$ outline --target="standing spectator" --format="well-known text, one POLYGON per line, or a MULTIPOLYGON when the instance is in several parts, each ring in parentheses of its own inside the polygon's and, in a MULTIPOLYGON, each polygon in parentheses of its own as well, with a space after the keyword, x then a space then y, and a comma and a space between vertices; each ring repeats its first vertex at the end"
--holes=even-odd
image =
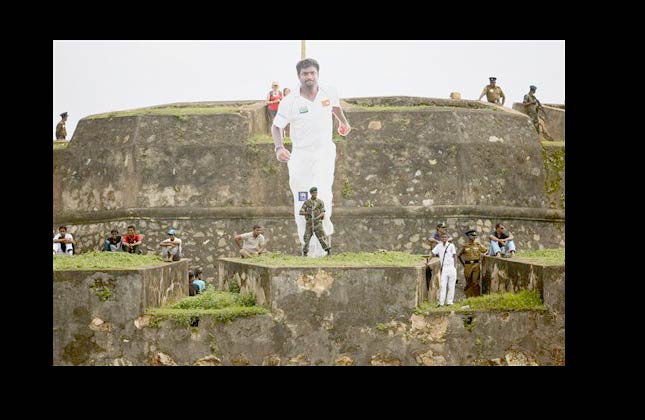
POLYGON ((142 254, 141 244, 142 244, 143 235, 136 233, 136 229, 134 225, 127 226, 127 235, 122 238, 122 248, 124 252, 142 254))
POLYGON ((122 239, 120 235, 118 235, 118 230, 114 229, 111 232, 111 236, 107 237, 104 243, 103 251, 112 251, 110 252, 122 251, 122 239))
POLYGON ((198 294, 202 293, 205 289, 206 288, 206 284, 202 277, 202 269, 200 268, 196 268, 195 271, 195 278, 193 282, 196 288, 196 293, 198 294))
POLYGON ((495 225, 495 230, 490 232, 490 255, 493 256, 512 257, 514 254, 516 249, 513 240, 513 236, 510 232, 506 232, 502 222, 495 225))
POLYGON ((267 110, 269 120, 269 124, 272 124, 275 117, 279 108, 279 104, 283 98, 283 94, 279 89, 279 85, 277 81, 272 82, 272 89, 267 95, 267 99, 268 103, 267 110))
POLYGON ((73 247, 74 241, 73 237, 69 232, 68 234, 66 226, 59 226, 59 234, 56 234, 53 239, 53 254, 73 255, 74 253, 73 247))
MULTIPOLYGON (((447 231, 447 226, 444 222, 440 222, 436 227, 436 231, 428 240, 430 243, 431 248, 434 248, 440 241, 441 234, 446 233, 447 231)), ((452 242, 452 239, 449 235, 448 240, 448 242, 452 242)))
POLYGON ((478 296, 481 294, 480 277, 481 269, 480 264, 481 256, 485 254, 488 250, 477 239, 477 235, 476 230, 470 230, 464 233, 468 238, 468 242, 464 245, 458 254, 457 257, 464 267, 464 276, 466 281, 466 285, 464 290, 466 297, 478 296))
POLYGON ((165 262, 180 261, 182 254, 181 243, 182 245, 182 240, 176 237, 176 231, 173 229, 171 229, 166 232, 169 237, 160 243, 159 246, 163 248, 161 255, 165 262))
POLYGON ((265 237, 263 235, 263 227, 257 224, 253 226, 253 231, 237 235, 234 238, 240 254, 242 258, 248 258, 261 255, 267 252, 265 247, 266 241, 265 237), (244 241, 242 245, 240 241, 244 241))
POLYGON ((452 305, 454 298, 456 279, 456 252, 454 244, 448 242, 448 233, 442 233, 440 237, 441 241, 431 252, 440 259, 441 263, 440 288, 438 308, 439 307, 443 306, 447 299, 447 305, 452 305))
POLYGON ((188 275, 189 292, 189 296, 195 296, 197 293, 197 286, 194 285, 194 275, 193 271, 189 270, 188 275))

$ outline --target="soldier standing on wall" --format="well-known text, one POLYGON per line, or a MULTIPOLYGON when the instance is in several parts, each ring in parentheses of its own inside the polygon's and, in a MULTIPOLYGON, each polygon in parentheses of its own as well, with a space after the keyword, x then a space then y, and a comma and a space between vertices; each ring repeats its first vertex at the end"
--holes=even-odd
POLYGON ((56 140, 65 140, 67 134, 66 131, 65 125, 68 115, 67 111, 60 114, 62 120, 57 124, 56 129, 56 140))
POLYGON ((551 136, 547 130, 543 119, 539 115, 540 111, 544 112, 543 108, 539 100, 535 96, 536 86, 532 85, 531 84, 529 93, 524 96, 523 101, 527 113, 531 119, 535 128, 539 135, 540 135, 549 141, 555 141, 551 136))
POLYGON ((322 221, 325 215, 325 211, 324 202, 320 199, 317 198, 317 187, 310 188, 311 198, 305 201, 299 213, 300 215, 305 216, 306 226, 304 236, 303 256, 307 256, 309 248, 309 243, 314 232, 325 252, 326 251, 328 256, 331 255, 331 248, 326 241, 326 236, 323 228, 322 221))

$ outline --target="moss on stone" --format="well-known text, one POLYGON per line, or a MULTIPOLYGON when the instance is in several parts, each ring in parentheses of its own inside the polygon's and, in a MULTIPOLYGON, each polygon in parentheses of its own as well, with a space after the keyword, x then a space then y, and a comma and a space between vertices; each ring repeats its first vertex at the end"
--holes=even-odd
POLYGON ((343 186, 341 192, 342 197, 346 199, 348 199, 351 195, 352 191, 351 184, 348 178, 345 178, 343 182, 343 186))
POLYGON ((184 309, 162 308, 148 308, 145 313, 151 316, 157 323, 161 320, 170 319, 183 326, 190 327, 195 317, 210 317, 219 322, 228 322, 241 317, 246 317, 264 314, 270 312, 266 308, 255 306, 230 306, 219 309, 184 309))
POLYGON ((175 116, 184 121, 191 115, 233 114, 239 114, 240 110, 240 107, 227 106, 204 106, 194 107, 170 106, 168 107, 155 107, 121 111, 115 111, 106 113, 91 115, 84 118, 91 119, 95 119, 132 116, 146 115, 175 116))
POLYGON ((432 312, 447 312, 451 311, 460 312, 468 312, 474 310, 506 310, 510 311, 529 310, 537 310, 544 311, 546 309, 538 292, 533 290, 524 290, 517 293, 497 293, 468 298, 449 306, 437 307, 437 302, 424 302, 415 309, 415 313, 422 315, 426 315, 432 312), (462 306, 469 306, 469 308, 461 309, 462 306))
POLYGON ((110 279, 105 281, 100 278, 94 280, 94 284, 89 287, 95 295, 99 298, 99 300, 103 302, 109 300, 112 295, 112 289, 116 286, 114 279, 110 279))
POLYGON ((277 267, 409 267, 416 266, 425 261, 421 255, 412 254, 401 252, 363 252, 351 253, 345 253, 333 254, 329 257, 312 258, 274 253, 248 259, 236 258, 230 258, 246 264, 256 264, 277 267))
POLYGON ((562 181, 565 171, 565 153, 564 142, 541 142, 542 148, 542 152, 545 170, 545 191, 550 202, 551 208, 564 208, 565 204, 564 199, 565 195, 562 189, 562 181))
POLYGON ((69 143, 68 141, 62 142, 56 141, 54 142, 53 143, 53 150, 56 150, 65 149, 68 147, 69 143))
POLYGON ((155 267, 163 264, 163 259, 159 256, 154 254, 144 255, 131 254, 126 252, 102 252, 95 251, 72 256, 62 255, 53 255, 53 271, 74 270, 101 269, 133 269, 155 267))
POLYGON ((517 252, 515 258, 519 260, 543 264, 550 264, 565 265, 565 248, 550 248, 552 249, 530 250, 521 250, 517 252))

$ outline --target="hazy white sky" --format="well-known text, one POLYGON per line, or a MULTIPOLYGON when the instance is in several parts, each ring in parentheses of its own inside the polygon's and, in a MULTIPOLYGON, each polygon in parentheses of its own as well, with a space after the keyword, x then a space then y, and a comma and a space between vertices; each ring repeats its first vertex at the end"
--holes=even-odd
MULTIPOLYGON (((175 102, 196 101, 263 100, 271 87, 271 82, 277 80, 281 86, 296 89, 299 85, 295 65, 300 58, 301 41, 53 41, 53 77, 54 93, 52 134, 61 112, 68 111, 67 132, 70 140, 79 119, 92 114, 144 107, 175 102)), ((490 76, 495 76, 506 95, 506 105, 521 101, 531 83, 537 86, 536 96, 544 103, 565 103, 565 41, 306 41, 306 55, 320 63, 320 83, 336 86, 341 98, 398 95, 447 98, 452 91, 460 92, 463 99, 477 99, 490 76)))

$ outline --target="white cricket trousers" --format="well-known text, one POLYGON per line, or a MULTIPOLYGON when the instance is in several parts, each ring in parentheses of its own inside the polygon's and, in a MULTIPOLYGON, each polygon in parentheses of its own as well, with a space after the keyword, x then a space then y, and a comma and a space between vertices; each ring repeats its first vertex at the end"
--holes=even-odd
MULTIPOLYGON (((333 201, 332 187, 334 179, 336 152, 335 143, 331 142, 324 146, 320 146, 301 148, 294 148, 287 163, 289 172, 289 182, 294 201, 294 217, 297 227, 298 235, 301 245, 304 245, 304 236, 306 224, 305 217, 300 215, 299 212, 305 200, 299 200, 299 192, 306 192, 309 199, 310 197, 309 189, 315 185, 318 189, 318 198, 324 202, 325 210, 325 217, 323 221, 323 228, 327 236, 333 234, 334 230, 331 220, 333 201)), ((323 255, 322 248, 315 236, 311 238, 309 256, 314 256, 314 250, 319 248, 323 255)))
POLYGON ((456 268, 452 267, 442 268, 441 272, 440 281, 440 290, 439 305, 444 305, 446 302, 446 291, 447 293, 447 304, 449 305, 453 304, 454 297, 455 291, 456 279, 457 275, 456 268))

